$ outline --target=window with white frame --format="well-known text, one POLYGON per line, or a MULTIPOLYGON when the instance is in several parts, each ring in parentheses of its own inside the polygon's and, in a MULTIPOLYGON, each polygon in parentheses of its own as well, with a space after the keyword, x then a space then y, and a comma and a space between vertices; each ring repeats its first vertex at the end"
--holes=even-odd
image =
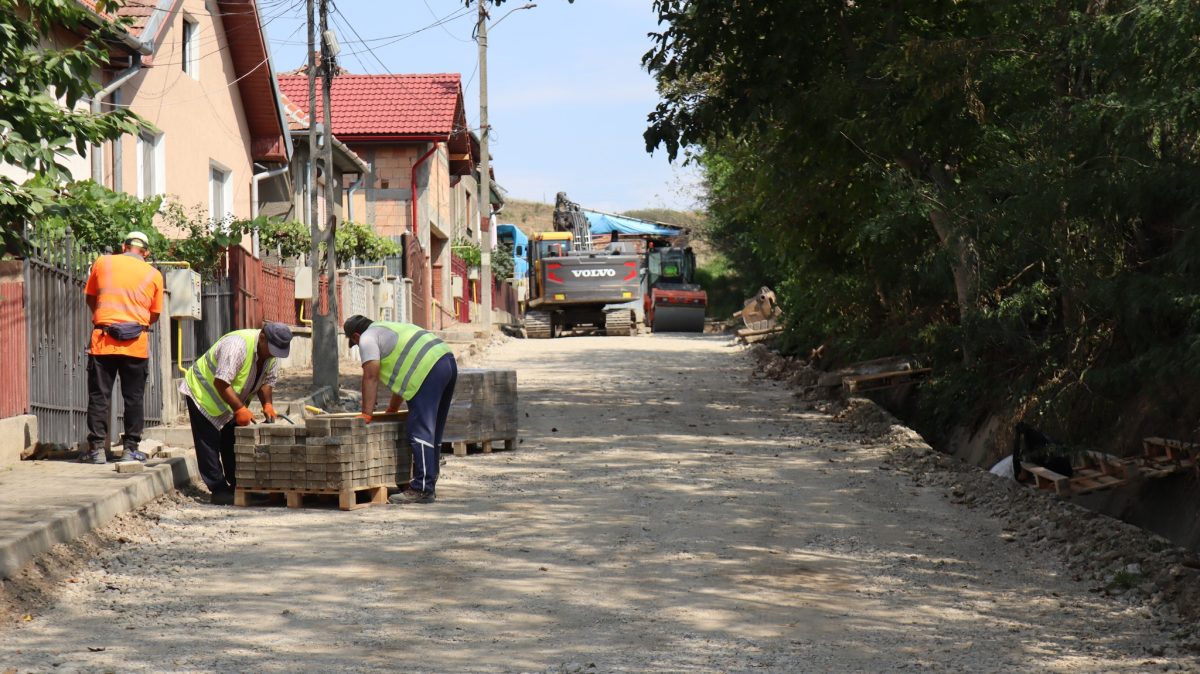
POLYGON ((198 35, 199 24, 194 20, 185 16, 182 23, 181 58, 182 70, 194 79, 199 79, 198 35))
POLYGON ((209 206, 210 218, 214 227, 224 222, 228 218, 232 216, 232 188, 231 171, 213 162, 210 166, 210 201, 209 206))
POLYGON ((163 134, 155 134, 147 129, 138 133, 137 142, 137 196, 142 199, 165 193, 165 139, 163 134))

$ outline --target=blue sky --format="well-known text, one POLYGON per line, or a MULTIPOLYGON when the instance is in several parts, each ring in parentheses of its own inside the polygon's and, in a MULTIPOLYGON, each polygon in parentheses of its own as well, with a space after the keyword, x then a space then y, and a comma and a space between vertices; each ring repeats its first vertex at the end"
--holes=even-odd
MULTIPOLYGON (((646 154, 642 134, 657 98, 653 80, 639 65, 650 44, 647 34, 657 28, 650 0, 537 0, 537 7, 505 14, 525 1, 511 0, 492 10, 493 27, 489 31, 488 72, 493 165, 497 180, 515 198, 553 202, 556 191, 564 191, 583 206, 612 212, 644 207, 693 208, 696 201, 693 170, 668 163, 664 151, 646 154)), ((332 22, 342 47, 340 64, 354 73, 461 72, 468 118, 473 127, 479 125, 477 48, 471 37, 476 12, 465 10, 462 0, 403 0, 398 2, 340 0, 332 22), (401 39, 378 40, 423 29, 420 33, 401 39), (465 15, 433 27, 438 20, 461 13, 465 15), (359 37, 372 48, 368 53, 359 37)), ((303 2, 260 2, 276 70, 285 72, 301 65, 304 59, 303 2)))

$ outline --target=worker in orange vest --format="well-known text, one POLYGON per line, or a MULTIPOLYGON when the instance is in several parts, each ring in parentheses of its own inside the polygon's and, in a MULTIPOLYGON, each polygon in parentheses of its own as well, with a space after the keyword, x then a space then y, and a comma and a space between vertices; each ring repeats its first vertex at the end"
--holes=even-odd
POLYGON ((132 231, 125 237, 122 254, 100 256, 93 265, 85 287, 85 293, 94 328, 91 336, 88 366, 88 448, 80 457, 80 462, 102 464, 107 460, 105 449, 113 384, 119 377, 124 403, 124 428, 122 461, 145 461, 147 457, 139 448, 144 422, 143 397, 149 370, 149 341, 147 333, 162 311, 164 284, 162 274, 144 260, 150 253, 148 237, 142 232, 132 231))

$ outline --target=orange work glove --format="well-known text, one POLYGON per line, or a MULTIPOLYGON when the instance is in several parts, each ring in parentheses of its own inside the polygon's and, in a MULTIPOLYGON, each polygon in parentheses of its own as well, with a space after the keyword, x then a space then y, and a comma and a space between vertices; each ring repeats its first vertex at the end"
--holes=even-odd
POLYGON ((363 419, 366 424, 370 424, 372 420, 372 415, 367 413, 360 413, 358 416, 363 419))
POLYGON ((253 422, 253 417, 248 407, 243 406, 235 410, 235 421, 237 426, 247 426, 253 422))
POLYGON ((266 418, 268 422, 272 422, 276 421, 277 415, 271 403, 267 403, 263 405, 263 413, 266 418))
POLYGON ((390 406, 386 409, 386 413, 390 414, 399 412, 401 410, 400 409, 399 405, 394 406, 388 405, 390 406))

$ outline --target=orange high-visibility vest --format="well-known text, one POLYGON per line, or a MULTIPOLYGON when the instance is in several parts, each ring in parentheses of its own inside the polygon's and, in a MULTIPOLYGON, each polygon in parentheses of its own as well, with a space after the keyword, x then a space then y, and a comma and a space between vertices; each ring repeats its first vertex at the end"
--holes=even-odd
MULTIPOLYGON (((94 262, 84 293, 96 297, 92 320, 94 327, 130 322, 149 327, 152 314, 162 312, 163 280, 160 272, 135 254, 103 255, 94 262)), ((99 329, 92 332, 91 355, 125 355, 143 358, 149 358, 149 341, 145 331, 134 340, 119 341, 99 329)))

